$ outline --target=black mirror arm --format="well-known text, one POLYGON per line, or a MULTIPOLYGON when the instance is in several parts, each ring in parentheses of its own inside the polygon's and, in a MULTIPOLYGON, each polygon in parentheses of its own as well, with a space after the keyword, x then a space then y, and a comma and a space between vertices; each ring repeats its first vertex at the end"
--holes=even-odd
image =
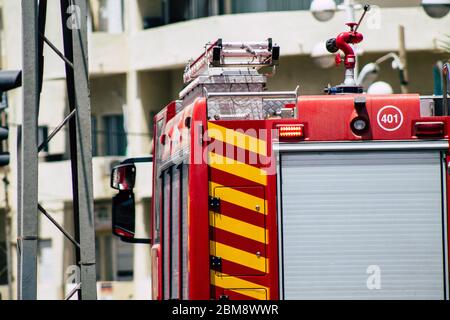
POLYGON ((149 163, 153 161, 153 157, 142 157, 138 158, 133 158, 127 159, 121 162, 122 165, 125 164, 145 163, 149 163))
POLYGON ((152 244, 152 240, 150 239, 142 239, 132 238, 120 237, 121 241, 126 242, 124 243, 139 244, 152 244))

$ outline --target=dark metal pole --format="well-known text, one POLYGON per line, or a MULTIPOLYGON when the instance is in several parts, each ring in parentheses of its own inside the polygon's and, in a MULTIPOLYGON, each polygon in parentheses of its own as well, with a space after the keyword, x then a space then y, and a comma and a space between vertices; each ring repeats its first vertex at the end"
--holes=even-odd
POLYGON ((78 170, 77 172, 79 209, 79 222, 81 254, 81 299, 86 300, 94 300, 97 298, 96 273, 95 236, 94 214, 92 158, 91 115, 89 85, 88 50, 87 29, 87 21, 88 7, 87 0, 74 0, 74 4, 80 8, 80 19, 79 23, 80 29, 72 29, 73 39, 73 58, 75 87, 75 97, 77 109, 77 115, 76 120, 77 124, 76 141, 78 153, 76 158, 78 170))
POLYGON ((20 250, 18 265, 19 269, 19 300, 35 300, 37 296, 37 256, 38 234, 38 164, 37 135, 40 84, 38 43, 39 39, 38 32, 38 8, 37 1, 22 0, 22 29, 23 35, 22 39, 23 57, 23 95, 21 148, 19 184, 21 188, 18 206, 20 210, 18 218, 20 227, 18 243, 20 250))
POLYGON ((87 0, 62 0, 61 4, 65 55, 73 64, 73 69, 66 64, 67 85, 70 111, 76 110, 76 116, 69 121, 69 129, 72 171, 73 203, 75 230, 75 240, 81 245, 76 250, 77 263, 80 268, 81 285, 79 299, 86 300, 96 300, 95 232, 94 226, 93 199, 92 163, 91 128, 91 116, 89 92, 89 80, 87 34, 87 0))
POLYGON ((37 299, 37 255, 38 233, 38 208, 74 243, 76 251, 76 262, 80 270, 80 280, 75 291, 79 291, 79 299, 88 300, 96 299, 95 235, 93 207, 92 157, 91 142, 91 123, 87 42, 87 0, 61 0, 61 13, 65 52, 64 56, 45 37, 45 28, 47 0, 38 0, 22 0, 23 50, 23 121, 18 133, 18 220, 18 299, 37 299), (68 122, 70 146, 75 234, 73 239, 38 203, 38 153, 37 136, 40 92, 42 88, 43 74, 43 50, 44 40, 66 61, 67 90, 70 113, 52 134, 46 143, 68 122))
MULTIPOLYGON (((38 17, 38 29, 39 35, 41 34, 45 34, 46 21, 47 5, 47 0, 39 0, 38 17)), ((42 91, 44 71, 44 41, 45 40, 40 37, 39 36, 38 43, 39 68, 39 93, 43 92, 42 91)))
MULTIPOLYGON (((77 172, 77 164, 76 157, 77 151, 75 138, 76 136, 76 120, 73 116, 69 121, 69 145, 71 160, 72 183, 73 201, 73 210, 74 236, 77 243, 80 243, 78 217, 79 208, 78 203, 78 195, 77 191, 78 187, 77 177, 75 173, 77 172)), ((69 61, 73 61, 72 34, 71 30, 67 26, 67 22, 71 17, 68 11, 70 4, 71 6, 70 0, 62 0, 61 3, 62 30, 63 34, 64 52, 65 56, 69 61)), ((73 67, 69 67, 66 63, 65 67, 68 101, 70 112, 76 112, 74 88, 74 72, 73 67)), ((77 264, 80 269, 81 252, 81 248, 75 248, 75 259, 77 264)), ((77 296, 81 299, 81 294, 77 296)))
POLYGON ((17 126, 17 173, 17 184, 16 188, 17 192, 17 227, 17 264, 16 268, 17 274, 17 298, 18 300, 21 296, 21 247, 20 238, 22 234, 22 220, 21 215, 22 217, 21 211, 22 212, 21 208, 22 188, 22 158, 21 153, 22 147, 22 125, 17 126))
POLYGON ((7 263, 8 295, 8 299, 12 300, 13 292, 13 286, 12 288, 13 283, 12 262, 12 250, 11 245, 12 247, 11 226, 12 226, 11 209, 9 203, 9 187, 10 183, 8 178, 9 170, 10 169, 6 169, 4 174, 3 181, 4 185, 5 207, 5 231, 6 239, 5 244, 6 242, 7 263))

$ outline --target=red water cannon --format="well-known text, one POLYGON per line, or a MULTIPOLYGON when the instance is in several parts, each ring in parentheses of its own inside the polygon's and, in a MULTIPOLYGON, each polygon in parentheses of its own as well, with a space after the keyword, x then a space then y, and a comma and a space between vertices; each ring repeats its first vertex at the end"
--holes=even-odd
MULTIPOLYGON (((345 24, 350 27, 350 31, 341 33, 335 38, 328 40, 326 44, 328 52, 335 53, 340 50, 344 53, 345 57, 344 62, 345 67, 353 69, 355 68, 356 59, 353 48, 349 44, 357 44, 363 41, 363 35, 355 30, 355 28, 359 24, 353 22, 345 24)), ((338 53, 336 56, 336 64, 340 65, 342 61, 341 55, 338 53)))
POLYGON ((348 90, 353 93, 360 91, 360 88, 357 86, 354 75, 354 71, 356 63, 356 56, 352 45, 354 45, 362 42, 364 38, 362 34, 357 31, 366 14, 370 9, 370 5, 364 5, 364 12, 360 19, 358 23, 352 22, 346 24, 350 29, 350 31, 340 33, 336 38, 329 39, 326 43, 327 50, 331 53, 336 53, 336 64, 339 65, 344 61, 345 68, 346 68, 345 79, 343 86, 349 87, 348 90), (337 52, 340 50, 344 53, 344 60, 341 58, 341 54, 337 52))

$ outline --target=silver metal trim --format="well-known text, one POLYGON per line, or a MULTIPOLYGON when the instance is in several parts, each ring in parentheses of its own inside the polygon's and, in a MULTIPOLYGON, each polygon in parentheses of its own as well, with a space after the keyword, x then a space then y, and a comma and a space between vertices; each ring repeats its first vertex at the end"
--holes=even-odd
POLYGON ((450 64, 449 63, 445 63, 442 67, 442 75, 443 83, 442 82, 443 89, 443 97, 444 95, 447 97, 443 98, 443 114, 444 116, 448 116, 448 94, 449 90, 448 81, 450 64))
POLYGON ((279 288, 279 299, 284 301, 284 272, 283 265, 284 261, 283 256, 284 256, 283 251, 283 239, 282 216, 282 198, 281 194, 280 194, 282 190, 281 185, 282 181, 281 170, 281 154, 278 152, 276 152, 275 157, 277 162, 276 166, 277 174, 277 219, 278 243, 278 262, 279 266, 278 270, 279 288))
POLYGON ((284 98, 288 97, 293 99, 297 97, 298 92, 296 91, 276 91, 272 92, 215 92, 205 93, 206 97, 206 98, 221 97, 261 97, 280 98, 284 98))
MULTIPOLYGON (((443 99, 444 95, 422 95, 424 96, 420 96, 421 101, 422 100, 427 99, 443 99)), ((448 94, 447 97, 450 98, 450 94, 448 94)))
POLYGON ((260 49, 268 49, 269 47, 269 43, 266 39, 265 41, 258 41, 238 42, 232 42, 234 41, 227 42, 223 42, 222 45, 223 48, 235 48, 242 49, 256 47, 260 49))
POLYGON ((445 300, 450 300, 449 294, 450 294, 449 264, 448 247, 448 224, 447 217, 448 207, 447 200, 448 202, 447 191, 447 185, 446 181, 447 181, 448 170, 447 165, 446 154, 442 152, 442 175, 441 179, 442 187, 442 204, 443 238, 444 265, 445 288, 444 297, 445 300))
POLYGON ((359 142, 355 141, 349 142, 305 142, 293 144, 291 143, 274 143, 273 147, 275 151, 284 152, 295 152, 299 151, 306 152, 329 151, 374 151, 397 150, 445 150, 449 148, 449 142, 446 140, 414 140, 410 141, 363 141, 359 142))
POLYGON ((275 67, 276 63, 272 58, 273 52, 271 42, 271 38, 264 42, 257 42, 239 43, 235 42, 225 43, 220 38, 217 42, 206 44, 204 53, 194 61, 190 61, 185 68, 183 79, 184 83, 188 83, 201 75, 207 75, 216 68, 240 68, 244 70, 251 68, 259 68, 267 66, 271 67, 275 67), (215 47, 220 49, 220 61, 215 61, 213 56, 215 47), (231 58, 231 63, 227 63, 227 58, 231 58))

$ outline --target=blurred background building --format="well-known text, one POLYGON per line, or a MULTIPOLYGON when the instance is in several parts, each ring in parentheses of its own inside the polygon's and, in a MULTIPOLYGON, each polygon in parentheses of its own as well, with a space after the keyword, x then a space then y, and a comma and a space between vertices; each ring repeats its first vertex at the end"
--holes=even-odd
MULTIPOLYGON (((324 53, 324 41, 344 30, 350 12, 344 9, 354 1, 336 1, 337 7, 321 16, 314 17, 310 10, 311 0, 90 0, 89 60, 91 76, 91 96, 94 166, 94 186, 99 299, 151 299, 150 246, 124 244, 111 235, 111 198, 114 193, 109 186, 109 175, 112 167, 126 157, 150 155, 153 128, 151 118, 170 101, 178 98, 178 92, 183 88, 182 77, 183 69, 187 61, 199 55, 206 42, 221 38, 230 41, 263 40, 271 36, 281 48, 281 61, 275 77, 269 80, 269 90, 291 90, 300 84, 300 94, 321 94, 325 85, 343 82, 343 69, 333 67, 334 57, 324 53)), ((391 90, 396 93, 406 90, 424 95, 441 94, 439 73, 433 71, 438 62, 450 58, 444 47, 450 25, 450 14, 440 18, 432 18, 422 9, 420 0, 370 0, 376 6, 360 30, 366 36, 363 44, 359 46, 359 69, 391 52, 398 53, 402 45, 398 26, 404 26, 404 36, 407 53, 400 60, 408 64, 409 86, 401 88, 398 72, 390 63, 379 63, 378 80, 385 82, 379 90, 391 90)), ((0 256, 0 293, 3 299, 16 298, 16 216, 17 208, 16 161, 17 125, 20 121, 22 95, 20 89, 9 93, 8 118, 10 129, 11 166, 0 172, 0 256)), ((71 187, 69 154, 67 136, 57 135, 40 159, 39 199, 60 224, 71 230, 71 187)), ((70 288, 66 281, 66 269, 75 262, 72 247, 45 217, 40 217, 38 281, 39 299, 62 299, 70 288)), ((64 64, 47 46, 45 52, 45 73, 39 123, 39 139, 43 140, 62 120, 68 109, 64 76, 64 64)), ((21 3, 16 0, 0 0, 0 68, 5 69, 21 69, 21 3)), ((142 237, 148 236, 151 193, 151 168, 140 169, 136 198, 138 231, 142 237)), ((62 36, 58 1, 49 1, 46 36, 62 50, 62 36)), ((356 9, 356 16, 360 17, 361 11, 356 9)))

